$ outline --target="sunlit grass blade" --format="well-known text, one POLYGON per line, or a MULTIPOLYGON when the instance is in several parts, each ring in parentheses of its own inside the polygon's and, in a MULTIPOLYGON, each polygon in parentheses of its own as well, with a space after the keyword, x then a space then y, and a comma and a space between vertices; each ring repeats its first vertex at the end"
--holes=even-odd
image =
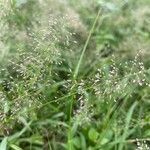
POLYGON ((128 112, 126 117, 126 121, 125 124, 126 122, 123 134, 121 138, 118 150, 122 150, 124 146, 124 141, 125 141, 127 137, 130 124, 132 117, 132 113, 133 115, 134 110, 136 107, 138 103, 136 101, 131 107, 128 112))

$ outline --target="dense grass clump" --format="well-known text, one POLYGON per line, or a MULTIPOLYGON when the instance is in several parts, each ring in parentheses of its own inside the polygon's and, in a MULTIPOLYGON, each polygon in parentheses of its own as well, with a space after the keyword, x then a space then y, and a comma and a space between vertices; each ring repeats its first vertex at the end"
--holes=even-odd
POLYGON ((10 1, 0 1, 0 7, 1 11, 0 16, 0 28, 2 32, 0 34, 0 134, 0 150, 38 150, 42 149, 47 150, 59 150, 63 149, 72 150, 128 150, 132 149, 141 150, 150 150, 150 112, 149 108, 150 92, 149 46, 149 24, 148 20, 150 12, 147 8, 149 1, 144 1, 138 0, 135 2, 131 0, 122 2, 118 1, 113 1, 106 2, 102 0, 84 1, 74 0, 57 1, 52 0, 48 1, 34 0, 14 0, 10 1), (141 19, 136 15, 142 15, 141 19))

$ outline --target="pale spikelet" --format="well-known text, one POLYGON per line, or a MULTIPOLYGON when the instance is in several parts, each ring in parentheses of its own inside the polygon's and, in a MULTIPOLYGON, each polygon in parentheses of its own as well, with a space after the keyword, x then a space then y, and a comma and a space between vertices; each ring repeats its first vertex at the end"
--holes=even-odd
POLYGON ((77 103, 78 104, 76 110, 75 108, 74 113, 73 120, 76 122, 80 125, 85 125, 89 124, 92 120, 90 119, 92 119, 93 111, 93 106, 90 102, 88 98, 88 96, 84 87, 85 85, 84 80, 82 80, 78 85, 77 92, 78 96, 77 103))
POLYGON ((136 150, 150 150, 150 148, 146 141, 139 141, 137 138, 137 146, 136 150))
POLYGON ((148 86, 150 85, 149 81, 147 77, 148 70, 144 67, 144 63, 140 60, 141 55, 140 54, 141 52, 136 55, 134 60, 125 62, 126 63, 121 63, 117 65, 115 62, 115 60, 113 57, 111 64, 106 67, 105 65, 103 68, 98 68, 97 72, 91 82, 94 83, 93 86, 94 91, 95 93, 101 100, 102 101, 107 102, 105 101, 106 99, 108 103, 110 99, 116 102, 119 97, 122 97, 129 94, 130 95, 127 89, 140 86, 140 87, 144 86, 148 86))

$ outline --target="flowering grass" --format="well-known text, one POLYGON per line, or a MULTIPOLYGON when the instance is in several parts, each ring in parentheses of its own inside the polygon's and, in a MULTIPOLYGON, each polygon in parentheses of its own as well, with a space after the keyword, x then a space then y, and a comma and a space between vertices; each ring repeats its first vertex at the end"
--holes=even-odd
POLYGON ((141 0, 125 2, 117 2, 113 1, 107 2, 95 0, 87 4, 87 0, 82 1, 43 1, 45 2, 32 0, 24 1, 17 0, 15 1, 0 1, 0 7, 2 11, 0 14, 0 28, 2 31, 0 34, 0 130, 0 150, 38 150, 42 149, 47 150, 57 150, 61 149, 74 150, 128 150, 132 149, 141 150, 150 150, 150 117, 149 113, 150 85, 149 52, 148 48, 149 44, 149 36, 148 17, 149 11, 145 6, 150 2, 141 0), (143 17, 138 20, 135 12, 139 12, 140 7, 143 11, 141 13, 143 17), (146 25, 142 22, 146 21, 146 25), (48 6, 52 7, 49 10, 48 6), (138 22, 135 25, 134 21, 138 22))

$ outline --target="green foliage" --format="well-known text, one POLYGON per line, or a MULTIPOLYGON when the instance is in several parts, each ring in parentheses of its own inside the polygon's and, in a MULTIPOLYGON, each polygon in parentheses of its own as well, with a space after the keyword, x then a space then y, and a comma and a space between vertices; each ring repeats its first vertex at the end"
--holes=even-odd
POLYGON ((136 1, 130 0, 126 1, 114 0, 108 1, 100 0, 84 1, 76 0, 57 1, 25 0, 13 0, 11 1, 0 1, 0 7, 1 11, 0 16, 1 21, 0 26, 1 31, 0 36, 0 140, 0 150, 12 149, 15 150, 38 150, 42 149, 55 150, 63 149, 74 150, 124 150, 137 149, 149 150, 150 141, 150 131, 149 127, 150 119, 150 81, 149 56, 150 30, 149 19, 150 13, 148 5, 149 1, 138 0, 136 1))
POLYGON ((96 142, 97 139, 99 134, 98 133, 95 129, 91 128, 89 131, 88 135, 90 140, 93 140, 91 141, 96 142))
POLYGON ((0 145, 0 150, 6 150, 7 144, 7 137, 5 137, 2 141, 0 145))

